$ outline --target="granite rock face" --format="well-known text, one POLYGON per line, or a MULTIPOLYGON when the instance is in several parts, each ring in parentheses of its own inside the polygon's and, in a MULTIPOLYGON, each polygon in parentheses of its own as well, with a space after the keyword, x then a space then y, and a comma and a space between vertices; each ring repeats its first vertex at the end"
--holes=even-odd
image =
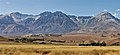
POLYGON ((18 12, 14 12, 9 14, 4 15, 0 15, 0 35, 19 35, 36 34, 62 34, 69 33, 74 31, 83 32, 97 32, 110 31, 114 31, 119 32, 120 28, 120 20, 112 15, 111 13, 107 12, 102 12, 95 16, 79 16, 71 15, 67 15, 64 13, 60 11, 52 12, 54 13, 50 12, 46 11, 48 12, 44 12, 38 15, 34 15, 22 14, 18 12))

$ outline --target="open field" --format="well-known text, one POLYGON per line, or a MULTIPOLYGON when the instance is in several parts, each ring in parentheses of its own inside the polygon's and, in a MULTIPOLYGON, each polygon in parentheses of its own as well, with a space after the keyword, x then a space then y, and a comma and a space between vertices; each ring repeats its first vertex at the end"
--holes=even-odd
MULTIPOLYGON (((80 45, 84 46, 88 45, 87 46, 89 45, 90 46, 98 46, 96 45, 101 44, 103 46, 102 44, 109 46, 120 46, 120 39, 119 35, 112 37, 107 36, 105 37, 101 37, 101 34, 78 34, 74 33, 76 34, 69 34, 61 35, 57 36, 59 35, 45 34, 46 35, 41 34, 44 36, 38 35, 28 35, 24 36, 12 37, 3 37, 5 36, 2 37, 1 35, 0 40, 0 44, 19 44, 17 45, 22 44, 47 44, 56 45, 60 45, 75 46, 79 46, 77 45, 82 46, 80 45)), ((104 34, 103 36, 105 36, 104 34)))
POLYGON ((2 37, 1 35, 0 40, 0 55, 120 55, 120 38, 118 37, 101 37, 97 35, 85 34, 65 34, 67 35, 58 36, 60 37, 52 36, 46 36, 42 37, 38 35, 39 36, 34 36, 30 37, 32 36, 24 37, 16 37, 16 38, 14 37, 10 38, 12 37, 5 38, 7 37, 2 37), (98 45, 96 46, 96 44, 99 44, 103 41, 108 45, 103 46, 105 45, 100 46, 102 45, 98 45), (88 46, 84 46, 82 45, 81 47, 81 44, 83 44, 87 45, 88 46), (94 42, 95 44, 95 45, 92 45, 94 42), (114 45, 109 45, 112 44, 115 43, 114 45), (88 45, 86 44, 90 44, 91 45, 88 45))
MULTIPOLYGON (((116 46, 119 46, 120 44, 120 39, 119 35, 114 36, 112 37, 105 35, 103 35, 104 37, 101 37, 102 34, 85 34, 87 33, 83 34, 85 33, 81 34, 75 34, 77 33, 73 34, 66 34, 58 37, 56 36, 48 36, 42 37, 38 35, 37 37, 33 36, 26 37, 26 38, 37 39, 42 39, 46 42, 49 42, 53 44, 58 44, 69 45, 76 45, 82 43, 86 43, 99 42, 103 42, 104 41, 108 46, 112 46, 114 45, 112 44, 116 44, 114 46, 118 45, 116 46), (64 43, 57 42, 57 41, 64 41, 64 43), (55 43, 55 40, 56 42, 58 43, 55 43), (53 40, 54 42, 52 42, 53 40), (106 36, 107 37, 105 37, 105 36, 106 36)), ((24 38, 25 38, 25 37, 24 36, 24 38)))
POLYGON ((0 55, 120 55, 120 46, 105 46, 103 47, 104 46, 99 47, 101 46, 69 46, 55 45, 0 45, 0 55))

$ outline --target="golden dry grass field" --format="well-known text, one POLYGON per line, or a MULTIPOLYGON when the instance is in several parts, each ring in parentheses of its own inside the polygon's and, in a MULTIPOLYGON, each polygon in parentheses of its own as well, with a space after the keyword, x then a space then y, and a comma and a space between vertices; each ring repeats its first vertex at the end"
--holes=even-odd
POLYGON ((120 55, 120 46, 100 46, 102 47, 98 46, 69 46, 55 45, 0 45, 0 55, 120 55))

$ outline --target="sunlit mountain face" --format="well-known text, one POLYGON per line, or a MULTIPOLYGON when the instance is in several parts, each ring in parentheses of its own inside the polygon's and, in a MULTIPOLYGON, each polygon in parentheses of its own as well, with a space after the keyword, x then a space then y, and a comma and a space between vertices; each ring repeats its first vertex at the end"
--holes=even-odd
POLYGON ((17 35, 34 34, 63 34, 73 32, 81 33, 82 32, 89 32, 94 33, 96 32, 101 33, 106 31, 106 32, 110 31, 108 32, 114 32, 112 31, 120 32, 117 30, 120 30, 120 20, 112 15, 112 14, 106 11, 104 11, 100 13, 95 16, 80 16, 72 15, 68 15, 60 11, 53 12, 49 12, 47 11, 45 12, 44 12, 38 15, 34 15, 24 14, 18 12, 14 12, 6 15, 0 15, 0 34, 3 35, 17 35))

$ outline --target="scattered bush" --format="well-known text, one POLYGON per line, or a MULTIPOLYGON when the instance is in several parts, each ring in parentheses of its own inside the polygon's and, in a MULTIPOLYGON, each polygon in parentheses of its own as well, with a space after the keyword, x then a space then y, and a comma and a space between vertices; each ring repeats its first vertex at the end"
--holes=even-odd
POLYGON ((50 40, 50 42, 54 42, 65 43, 65 41, 59 40, 50 40))
POLYGON ((32 39, 22 38, 17 38, 16 37, 15 42, 21 43, 19 42, 26 43, 30 43, 34 41, 32 39))
POLYGON ((10 41, 14 41, 14 39, 7 39, 10 41))
POLYGON ((115 42, 117 43, 113 43, 112 46, 120 46, 120 42, 115 42))
POLYGON ((82 43, 84 44, 79 44, 79 46, 106 46, 106 43, 105 42, 99 43, 101 42, 95 42, 88 44, 86 44, 82 43))
POLYGON ((102 34, 101 37, 108 37, 106 36, 102 34))

